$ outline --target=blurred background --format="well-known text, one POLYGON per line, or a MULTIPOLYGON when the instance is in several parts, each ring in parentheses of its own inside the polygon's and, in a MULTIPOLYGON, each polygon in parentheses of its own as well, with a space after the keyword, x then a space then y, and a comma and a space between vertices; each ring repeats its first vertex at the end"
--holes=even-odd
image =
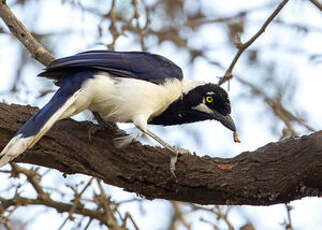
MULTIPOLYGON (((6 3, 38 41, 58 58, 91 49, 106 49, 122 51, 141 50, 160 54, 172 60, 182 68, 186 78, 217 83, 223 75, 237 52, 236 39, 240 35, 241 41, 245 42, 255 34, 281 1, 269 0, 248 1, 178 0, 11 0, 6 3)), ((268 143, 292 136, 308 134, 322 128, 321 86, 322 82, 322 15, 314 0, 291 0, 286 5, 264 33, 244 52, 234 68, 234 78, 222 85, 230 95, 232 106, 232 114, 239 131, 241 144, 234 144, 231 132, 213 120, 175 127, 152 127, 153 131, 161 136, 169 143, 196 152, 199 156, 208 155, 214 157, 233 157, 244 151, 252 151, 268 143)), ((25 164, 20 165, 37 173, 42 187, 56 202, 71 203, 80 192, 80 200, 85 207, 95 210, 102 208, 101 195, 111 208, 112 215, 118 225, 130 229, 153 230, 202 229, 322 229, 322 201, 317 198, 307 198, 286 204, 274 205, 268 207, 200 205, 162 200, 148 201, 141 197, 83 175, 70 175, 65 178, 57 171, 25 164)), ((28 104, 41 107, 46 104, 57 88, 50 79, 36 77, 43 68, 11 34, 5 24, 0 19, 0 101, 6 103, 28 104)), ((45 204, 23 206, 16 205, 2 213, 0 217, 0 229, 51 229, 107 229, 107 226, 88 216, 75 214, 70 218, 69 212, 62 212, 45 204)), ((0 199, 9 199, 18 193, 25 198, 36 198, 37 194, 24 175, 13 179, 10 165, 0 170, 0 199)), ((74 118, 78 120, 93 119, 88 111, 74 118)), ((129 125, 119 125, 124 129, 131 129, 129 125)), ((143 140, 146 144, 157 145, 151 141, 143 140)), ((108 229, 123 229, 112 227, 108 229)))

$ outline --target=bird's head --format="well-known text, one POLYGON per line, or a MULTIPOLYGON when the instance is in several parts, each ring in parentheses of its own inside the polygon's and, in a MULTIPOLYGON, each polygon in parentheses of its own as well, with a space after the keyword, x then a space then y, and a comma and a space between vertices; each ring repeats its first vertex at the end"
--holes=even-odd
POLYGON ((148 124, 162 125, 166 126, 171 125, 176 125, 207 120, 217 120, 227 128, 234 132, 234 142, 240 142, 234 122, 230 115, 231 109, 229 98, 227 92, 222 88, 216 84, 193 81, 184 81, 184 90, 183 94, 180 98, 169 105, 167 109, 157 116, 151 118, 148 124))
POLYGON ((217 85, 210 83, 199 85, 191 89, 187 92, 185 92, 182 99, 184 106, 190 110, 190 116, 194 116, 195 121, 200 120, 213 119, 218 121, 226 127, 231 130, 235 132, 236 131, 236 127, 232 118, 230 117, 231 109, 229 98, 227 93, 224 89, 217 85))

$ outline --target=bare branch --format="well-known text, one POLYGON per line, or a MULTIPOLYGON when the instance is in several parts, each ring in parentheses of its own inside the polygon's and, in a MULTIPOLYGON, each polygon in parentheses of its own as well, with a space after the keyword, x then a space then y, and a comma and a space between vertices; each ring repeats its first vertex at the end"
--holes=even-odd
POLYGON ((171 201, 171 202, 173 209, 173 214, 171 222, 170 220, 170 225, 168 228, 169 230, 173 230, 177 229, 178 224, 181 223, 187 230, 191 230, 191 225, 187 220, 185 214, 180 206, 180 202, 175 201, 171 201))
POLYGON ((82 190, 80 193, 76 193, 75 195, 75 199, 73 203, 73 205, 69 211, 69 214, 68 219, 73 220, 74 218, 73 219, 73 214, 75 211, 75 210, 80 203, 81 199, 81 198, 83 194, 87 189, 90 185, 94 179, 94 177, 92 177, 82 190))
POLYGON ((14 163, 11 163, 11 168, 12 166, 13 172, 11 173, 17 174, 21 173, 25 175, 30 183, 36 191, 40 199, 47 200, 49 199, 49 194, 44 191, 40 184, 40 176, 37 172, 36 170, 28 170, 22 167, 21 167, 14 163))
POLYGON ((24 46, 25 46, 35 59, 46 66, 52 61, 55 59, 53 55, 40 44, 31 34, 13 13, 7 5, 5 1, 1 0, 3 1, 0 1, 0 16, 8 27, 11 32, 17 39, 21 41, 24 46))
POLYGON ((284 221, 283 225, 285 226, 285 230, 294 230, 292 223, 291 214, 291 212, 293 208, 291 205, 287 204, 285 204, 285 206, 287 213, 287 220, 284 221))
MULTIPOLYGON (((88 129, 94 125, 89 122, 76 122, 70 119, 66 119, 57 123, 23 158, 16 159, 20 162, 30 163, 56 169, 67 174, 81 173, 101 178, 105 183, 121 187, 126 190, 142 194, 148 199, 162 198, 162 199, 192 202, 202 204, 241 204, 266 205, 286 202, 308 196, 318 196, 322 194, 322 170, 320 166, 322 161, 322 131, 316 132, 311 135, 298 138, 291 138, 264 146, 253 152, 245 152, 233 158, 224 159, 183 155, 179 157, 176 170, 177 182, 170 176, 169 167, 169 154, 167 150, 157 147, 143 146, 137 142, 124 149, 118 149, 114 146, 113 141, 120 131, 113 129, 109 129, 105 132, 100 132, 95 136, 93 145, 88 144, 88 129)), ((0 104, 0 149, 4 146, 12 136, 28 118, 39 110, 28 106, 8 105, 0 104)))
POLYGON ((225 82, 231 79, 233 76, 232 72, 234 67, 242 53, 259 37, 262 33, 264 33, 267 27, 279 13, 286 4, 287 4, 288 0, 285 0, 281 2, 271 15, 267 19, 258 32, 246 42, 238 45, 238 51, 230 65, 226 71, 223 77, 219 80, 218 84, 221 85, 225 82))
MULTIPOLYGON (((62 203, 64 202, 58 202, 51 199, 46 200, 40 199, 31 199, 23 197, 19 195, 15 195, 12 199, 7 199, 0 197, 0 205, 1 203, 0 215, 1 217, 1 209, 6 209, 12 206, 16 206, 37 205, 44 205, 48 207, 54 208, 59 212, 67 212, 72 208, 72 204, 62 203)), ((99 221, 104 224, 104 216, 99 213, 99 212, 79 206, 75 209, 75 213, 90 217, 99 221)))
POLYGON ((100 180, 98 179, 96 180, 100 191, 100 193, 98 197, 103 207, 105 218, 105 220, 109 229, 114 230, 120 229, 117 223, 117 220, 113 214, 113 212, 110 207, 110 203, 111 203, 109 199, 106 195, 104 191, 103 187, 100 180))
MULTIPOLYGON (((114 230, 123 230, 127 229, 125 225, 121 227, 119 226, 116 218, 115 217, 111 223, 111 219, 107 219, 106 216, 110 217, 111 216, 113 217, 114 213, 119 213, 117 209, 111 210, 109 205, 113 202, 105 202, 109 199, 104 195, 100 195, 101 199, 97 200, 94 196, 93 200, 87 201, 97 205, 97 208, 90 209, 85 207, 84 200, 81 200, 83 194, 89 187, 94 179, 93 176, 89 181, 79 193, 76 188, 72 188, 75 193, 75 197, 72 201, 72 203, 68 203, 60 201, 56 201, 51 198, 48 193, 46 193, 40 183, 41 175, 39 175, 37 171, 33 169, 29 170, 25 168, 19 166, 15 163, 10 163, 13 169, 11 173, 13 177, 14 176, 18 176, 20 174, 24 174, 27 178, 27 179, 34 188, 37 195, 37 199, 30 199, 26 197, 21 196, 18 190, 20 186, 17 186, 16 194, 11 198, 5 198, 0 196, 0 223, 6 224, 13 212, 21 206, 31 205, 35 205, 39 204, 56 209, 58 213, 59 212, 65 212, 69 214, 65 219, 61 225, 59 229, 62 229, 69 220, 75 221, 73 214, 78 214, 83 216, 88 217, 92 220, 96 220, 100 222, 100 224, 106 225, 109 229, 114 230), (100 209, 104 204, 105 210, 100 209)), ((100 186, 101 191, 102 193, 102 189, 100 186)))
POLYGON ((310 2, 314 5, 321 11, 322 11, 322 4, 317 0, 310 0, 310 2))

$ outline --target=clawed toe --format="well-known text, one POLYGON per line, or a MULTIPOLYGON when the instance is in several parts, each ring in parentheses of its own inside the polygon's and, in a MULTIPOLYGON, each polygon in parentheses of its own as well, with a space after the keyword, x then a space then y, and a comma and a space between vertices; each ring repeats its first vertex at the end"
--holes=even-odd
POLYGON ((102 131, 106 128, 105 127, 99 126, 93 126, 89 128, 88 133, 88 139, 91 144, 93 143, 93 136, 95 136, 97 132, 102 131))
POLYGON ((178 153, 172 153, 170 156, 170 172, 173 177, 176 178, 175 169, 176 169, 175 167, 176 161, 177 163, 178 153))
POLYGON ((176 171, 175 165, 177 161, 178 157, 178 156, 186 154, 192 154, 189 150, 183 149, 179 149, 175 147, 173 147, 175 151, 171 151, 170 156, 170 172, 174 178, 176 178, 175 169, 176 171))

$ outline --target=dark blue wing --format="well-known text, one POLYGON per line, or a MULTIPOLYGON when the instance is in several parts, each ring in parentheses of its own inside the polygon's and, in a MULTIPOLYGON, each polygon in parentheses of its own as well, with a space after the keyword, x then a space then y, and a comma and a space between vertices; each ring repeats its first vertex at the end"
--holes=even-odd
POLYGON ((181 68, 166 58, 159 55, 143 52, 122 52, 99 50, 91 51, 84 52, 71 56, 54 60, 46 69, 45 71, 39 74, 39 76, 43 76, 54 79, 59 80, 59 81, 73 73, 88 70, 98 70, 105 71, 119 77, 124 77, 135 78, 144 80, 159 84, 164 82, 167 78, 174 78, 182 80, 183 76, 181 68))

